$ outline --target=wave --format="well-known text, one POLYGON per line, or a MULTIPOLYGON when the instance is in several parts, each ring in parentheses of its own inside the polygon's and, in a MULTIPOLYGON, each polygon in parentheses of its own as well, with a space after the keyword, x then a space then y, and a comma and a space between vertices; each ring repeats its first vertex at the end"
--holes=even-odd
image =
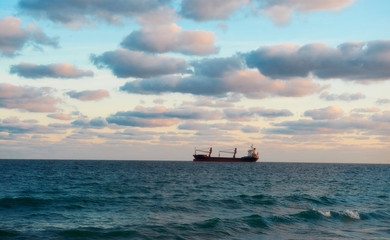
POLYGON ((186 227, 179 230, 189 233, 195 233, 189 238, 193 238, 193 236, 197 236, 201 239, 223 239, 230 236, 238 235, 243 234, 247 235, 249 231, 250 232, 263 233, 269 228, 269 222, 259 214, 254 214, 236 218, 213 218, 205 220, 206 221, 196 222, 183 227, 186 227))
POLYGON ((30 208, 40 208, 51 209, 49 208, 72 210, 78 210, 83 208, 89 205, 93 205, 100 204, 101 200, 84 196, 68 196, 66 197, 49 198, 29 197, 6 197, 0 199, 0 208, 7 209, 13 209, 29 207, 30 208))
POLYGON ((134 237, 140 237, 139 233, 137 231, 133 230, 110 230, 99 228, 76 228, 78 229, 74 229, 62 230, 57 232, 58 235, 66 239, 82 238, 85 239, 103 239, 120 238, 127 237, 125 238, 134 237))
POLYGON ((243 194, 238 196, 244 203, 246 203, 258 205, 273 205, 277 204, 277 200, 273 197, 272 196, 260 194, 256 195, 247 195, 243 194))
POLYGON ((15 232, 3 230, 0 230, 0 237, 13 237, 18 235, 15 233, 15 232))
POLYGON ((241 219, 244 223, 253 228, 267 228, 269 224, 267 222, 263 217, 257 214, 253 214, 253 215, 248 216, 241 219))
POLYGON ((229 198, 221 199, 208 199, 210 200, 198 198, 192 201, 194 205, 212 208, 219 207, 217 208, 232 209, 240 209, 244 207, 252 206, 267 206, 276 205, 278 201, 274 198, 270 196, 266 195, 249 195, 241 194, 243 195, 233 196, 229 198))
POLYGON ((0 207, 3 208, 25 207, 35 207, 40 205, 44 205, 52 201, 48 199, 35 198, 33 197, 21 197, 11 198, 7 197, 5 198, 0 199, 0 207))
POLYGON ((342 221, 358 220, 367 219, 367 218, 366 214, 362 214, 357 211, 349 210, 344 210, 339 212, 335 211, 324 210, 314 209, 309 209, 311 210, 302 211, 296 214, 291 215, 292 217, 296 217, 300 219, 307 220, 331 219, 338 219, 342 221))
POLYGON ((287 196, 286 195, 285 200, 292 202, 303 202, 301 201, 312 203, 319 205, 323 205, 328 206, 334 205, 338 203, 338 200, 325 196, 323 196, 317 197, 306 194, 298 195, 300 194, 292 194, 294 195, 287 196))
POLYGON ((347 208, 347 210, 340 212, 332 212, 332 216, 341 220, 344 221, 356 220, 367 219, 366 215, 361 214, 360 215, 358 211, 348 210, 347 208))

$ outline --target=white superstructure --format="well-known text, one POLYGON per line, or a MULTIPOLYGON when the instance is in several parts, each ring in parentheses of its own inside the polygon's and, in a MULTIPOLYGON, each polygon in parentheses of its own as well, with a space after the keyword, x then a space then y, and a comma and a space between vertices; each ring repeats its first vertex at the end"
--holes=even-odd
POLYGON ((248 150, 248 157, 253 157, 258 158, 258 153, 256 152, 256 148, 253 148, 253 145, 251 145, 251 149, 248 150))

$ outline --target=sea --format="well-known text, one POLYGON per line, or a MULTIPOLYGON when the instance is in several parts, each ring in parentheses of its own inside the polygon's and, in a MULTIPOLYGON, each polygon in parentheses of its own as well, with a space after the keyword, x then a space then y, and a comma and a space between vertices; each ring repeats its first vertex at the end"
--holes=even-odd
POLYGON ((0 160, 0 239, 116 239, 279 239, 390 239, 390 165, 331 164, 307 163, 222 163, 179 161, 38 160, 0 160))

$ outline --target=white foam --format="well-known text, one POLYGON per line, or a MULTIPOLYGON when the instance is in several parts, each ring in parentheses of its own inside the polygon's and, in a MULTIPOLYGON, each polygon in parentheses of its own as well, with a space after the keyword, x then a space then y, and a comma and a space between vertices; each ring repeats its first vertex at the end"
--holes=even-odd
POLYGON ((331 212, 329 211, 324 211, 313 208, 313 211, 315 211, 321 214, 322 216, 327 217, 331 217, 331 212))
POLYGON ((331 212, 329 211, 324 211, 318 210, 318 212, 322 215, 326 217, 331 217, 331 212))
POLYGON ((346 214, 350 217, 354 219, 360 219, 360 216, 358 212, 357 211, 347 210, 346 209, 346 214))

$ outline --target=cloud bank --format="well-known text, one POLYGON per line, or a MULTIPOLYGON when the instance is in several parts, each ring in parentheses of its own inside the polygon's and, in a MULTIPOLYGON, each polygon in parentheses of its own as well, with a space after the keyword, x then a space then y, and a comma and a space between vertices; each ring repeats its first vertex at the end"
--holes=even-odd
POLYGON ((377 40, 366 42, 350 42, 344 43, 335 48, 330 47, 323 43, 313 43, 301 46, 289 43, 266 47, 262 47, 245 55, 247 66, 259 69, 264 75, 274 78, 281 78, 306 77, 311 74, 321 79, 332 79, 337 78, 345 80, 386 80, 390 79, 390 40, 377 40))
POLYGON ((289 135, 312 135, 316 136, 320 134, 332 134, 353 133, 357 132, 366 136, 373 135, 380 135, 387 136, 390 132, 390 127, 389 123, 390 117, 390 113, 385 111, 385 112, 375 114, 370 117, 355 117, 349 116, 336 119, 329 118, 308 120, 306 119, 302 119, 294 121, 288 121, 272 124, 274 128, 267 128, 262 131, 264 134, 289 135))
POLYGON ((212 120, 217 119, 221 117, 222 113, 218 111, 210 111, 206 109, 202 108, 179 108, 171 109, 163 107, 145 108, 141 107, 137 107, 134 111, 118 112, 109 116, 106 119, 108 123, 111 123, 124 126, 147 127, 162 127, 171 126, 177 124, 181 120, 212 120))
POLYGON ((215 96, 224 96, 228 93, 240 93, 249 98, 262 98, 274 96, 299 97, 311 94, 321 90, 321 86, 308 79, 297 79, 286 81, 270 79, 262 75, 257 71, 248 69, 239 71, 227 72, 225 76, 212 78, 205 76, 194 76, 185 77, 174 75, 131 81, 122 86, 120 90, 130 93, 147 94, 157 94, 173 92, 178 93, 188 93, 196 95, 215 96))
POLYGON ((21 120, 18 118, 13 118, 7 118, 1 121, 0 119, 0 132, 4 132, 8 133, 8 138, 13 140, 19 136, 15 136, 15 134, 19 135, 20 134, 54 134, 65 133, 60 131, 63 129, 58 129, 54 127, 41 125, 37 124, 37 120, 21 120))
POLYGON ((72 27, 80 27, 84 25, 90 25, 91 22, 97 20, 102 20, 110 24, 117 24, 122 23, 125 18, 130 18, 142 13, 146 13, 167 5, 170 1, 166 0, 144 0, 141 2, 137 0, 121 0, 115 1, 115 4, 109 1, 83 0, 69 0, 65 1, 61 0, 53 0, 49 1, 45 0, 20 0, 18 6, 23 12, 39 18, 46 18, 54 22, 60 23, 72 27))
POLYGON ((142 24, 146 24, 162 22, 172 21, 172 11, 173 6, 178 5, 176 11, 181 17, 198 21, 223 20, 228 18, 234 13, 244 9, 249 11, 242 12, 245 14, 255 14, 262 13, 262 15, 270 18, 275 24, 280 25, 286 24, 290 20, 293 13, 304 13, 316 11, 336 11, 348 6, 357 0, 324 0, 320 1, 300 0, 216 0, 212 1, 206 0, 185 0, 174 2, 170 0, 147 0, 140 2, 136 0, 119 0, 112 4, 112 2, 91 0, 53 0, 49 1, 43 0, 19 0, 18 6, 22 13, 31 15, 40 18, 46 18, 54 22, 77 28, 87 25, 91 25, 96 21, 104 21, 110 24, 118 24, 123 23, 125 19, 130 19, 134 17, 142 24))

